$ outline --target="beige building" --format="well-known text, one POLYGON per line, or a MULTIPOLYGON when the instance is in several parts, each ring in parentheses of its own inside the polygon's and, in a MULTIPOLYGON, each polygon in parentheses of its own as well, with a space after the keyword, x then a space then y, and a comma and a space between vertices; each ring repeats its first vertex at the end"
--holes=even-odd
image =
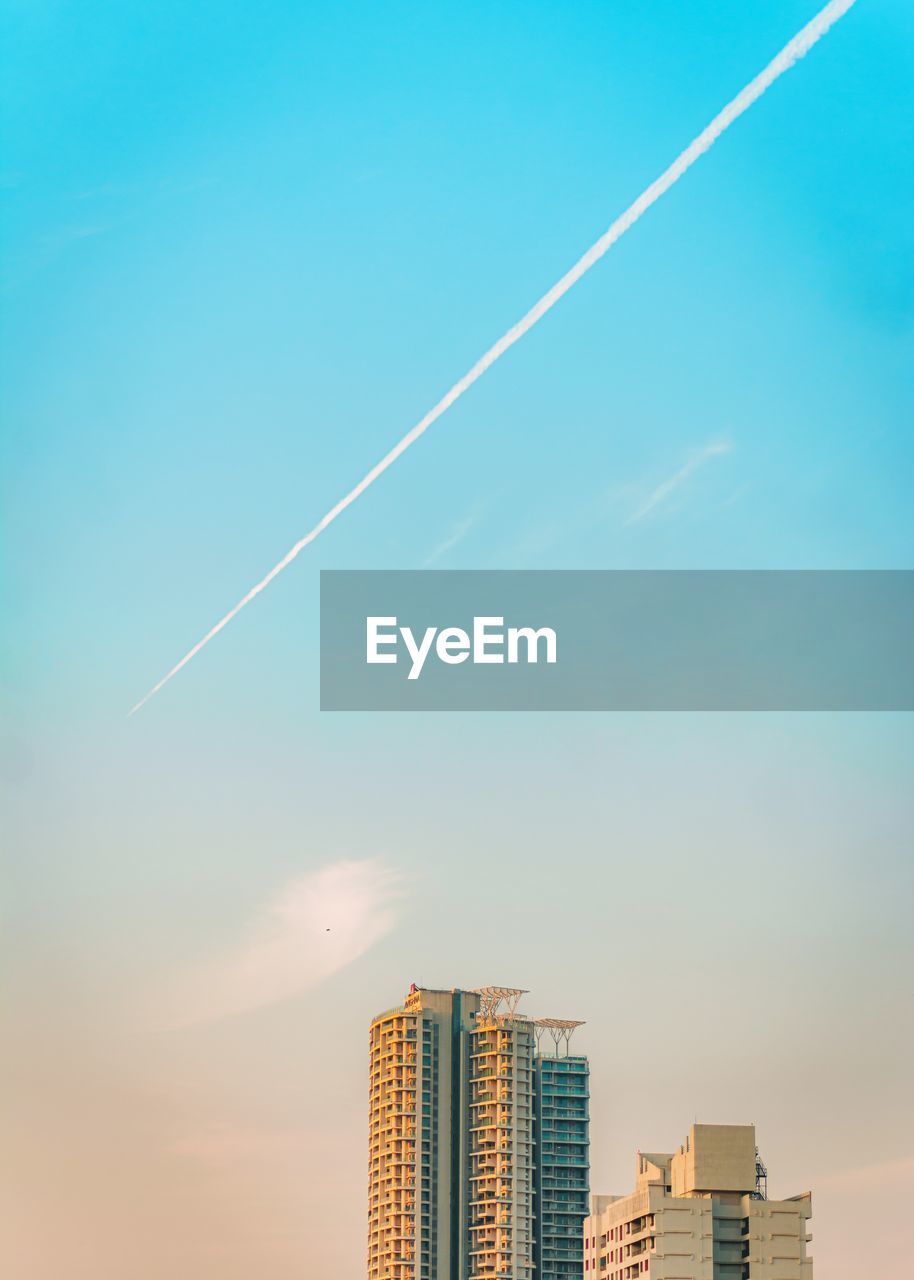
POLYGON ((533 1277, 533 1257, 534 1097, 533 1092, 534 1026, 527 1020, 500 1014, 493 1000, 485 998, 469 1044, 470 1069, 469 1224, 470 1245, 467 1275, 472 1278, 533 1277))
POLYGON ((635 1188, 629 1196, 592 1196, 592 1210, 584 1225, 584 1280, 812 1280, 813 1263, 807 1256, 807 1222, 812 1212, 809 1192, 780 1201, 767 1199, 767 1174, 757 1155, 754 1126, 696 1125, 675 1154, 638 1153, 635 1188))
POLYGON ((481 998, 475 993, 411 988, 403 1004, 373 1018, 370 1030, 370 1092, 368 1280, 450 1280, 456 1269, 467 1269, 467 1244, 458 1226, 466 1218, 469 1189, 461 1172, 466 1159, 461 1132, 451 1124, 452 1111, 468 1108, 466 1073, 459 1066, 467 1039, 476 1027, 481 998))

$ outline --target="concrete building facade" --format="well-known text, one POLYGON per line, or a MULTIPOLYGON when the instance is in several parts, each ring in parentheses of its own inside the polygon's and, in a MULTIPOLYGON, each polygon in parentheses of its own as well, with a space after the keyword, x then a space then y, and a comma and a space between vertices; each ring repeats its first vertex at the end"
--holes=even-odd
POLYGON ((461 1224, 466 1219, 468 1192, 464 1177, 469 1137, 464 1126, 452 1124, 452 1116, 466 1113, 468 1082, 463 1066, 468 1038, 474 1026, 481 999, 472 993, 411 989, 403 1004, 374 1018, 370 1028, 368 1280, 448 1280, 467 1271, 467 1248, 461 1224))
POLYGON ((767 1199, 767 1174, 757 1155, 754 1126, 695 1125, 677 1153, 638 1153, 635 1190, 627 1196, 593 1196, 591 1214, 584 1222, 584 1280, 813 1280, 812 1259, 807 1256, 807 1223, 812 1211, 809 1192, 780 1201, 767 1199))
POLYGON ((581 1275, 583 1246, 581 1228, 588 1197, 588 1106, 586 1059, 568 1057, 568 1036, 577 1023, 529 1019, 516 1010, 522 990, 490 987, 472 991, 434 991, 412 986, 403 1004, 373 1018, 370 1030, 368 1280, 537 1280, 581 1275), (555 1056, 540 1055, 537 1044, 549 1033, 555 1041, 555 1056), (548 1226, 543 1236, 537 1212, 548 1226))
POLYGON ((470 1280, 495 1280, 499 1277, 526 1277, 532 1275, 534 1226, 533 1211, 534 1127, 532 1080, 535 1047, 533 1027, 528 1021, 514 1017, 505 1018, 488 1008, 482 1011, 470 1037, 470 1111, 469 1186, 470 1280))

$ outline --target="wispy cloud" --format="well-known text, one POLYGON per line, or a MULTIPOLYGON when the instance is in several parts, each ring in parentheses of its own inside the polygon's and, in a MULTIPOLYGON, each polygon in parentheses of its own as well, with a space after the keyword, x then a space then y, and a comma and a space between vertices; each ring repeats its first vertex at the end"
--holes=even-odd
POLYGON ((72 192, 68 198, 77 202, 101 200, 112 200, 136 197, 141 198, 179 196, 210 188, 216 184, 217 179, 208 177, 203 177, 186 181, 178 181, 167 179, 150 183, 132 184, 105 182, 93 187, 72 192))
POLYGON ((111 229, 109 225, 105 224, 92 223, 88 224, 66 226, 45 235, 40 242, 45 259, 55 257, 66 250, 72 245, 81 241, 103 235, 111 229))
POLYGON ((633 524, 643 519, 662 504, 711 458, 731 452, 733 446, 727 441, 711 442, 693 454, 683 466, 654 489, 627 520, 626 524, 633 524))
POLYGON ((498 360, 530 331, 658 200, 677 183, 743 113, 807 53, 853 5, 856 0, 830 0, 732 100, 714 118, 612 224, 515 324, 510 327, 412 428, 268 571, 185 655, 168 670, 128 712, 131 717, 154 696, 346 510, 450 409, 498 360))
POLYGON ((845 1170, 823 1172, 815 1181, 815 1187, 828 1187, 860 1193, 869 1190, 880 1191, 889 1186, 894 1186, 909 1196, 914 1188, 914 1156, 903 1156, 895 1159, 845 1170))
POLYGON ((206 961, 182 983, 180 995, 172 1002, 171 1021, 183 1025, 206 1022, 285 1001, 314 986, 362 956, 395 928, 403 885, 401 875, 376 859, 340 861, 293 879, 258 914, 241 943, 224 954, 206 961))
POLYGON ((474 508, 456 523, 452 527, 448 535, 430 553, 423 562, 423 568, 429 567, 442 558, 463 540, 478 523, 481 515, 479 508, 474 508))

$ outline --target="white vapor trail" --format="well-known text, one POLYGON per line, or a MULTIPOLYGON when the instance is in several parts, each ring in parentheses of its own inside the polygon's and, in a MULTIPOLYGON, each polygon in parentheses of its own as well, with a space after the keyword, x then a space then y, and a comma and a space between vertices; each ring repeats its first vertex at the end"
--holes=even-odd
POLYGON ((520 340, 694 164, 745 111, 785 72, 804 57, 857 0, 831 0, 746 87, 742 89, 668 167, 548 291, 517 321, 381 460, 301 538, 265 576, 242 597, 128 713, 132 716, 191 660, 311 543, 441 417, 500 357, 520 340))

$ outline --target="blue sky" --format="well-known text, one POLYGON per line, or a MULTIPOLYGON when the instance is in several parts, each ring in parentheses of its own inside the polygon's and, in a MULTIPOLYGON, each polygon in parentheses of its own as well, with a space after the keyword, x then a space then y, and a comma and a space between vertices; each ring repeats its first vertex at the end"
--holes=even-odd
MULTIPOLYGON (((643 865, 665 868, 664 928, 682 912, 712 928, 709 899, 674 872, 684 850, 717 894, 728 879, 772 908, 755 914, 770 949, 794 937, 773 968, 772 992, 796 965, 811 971, 824 1061, 833 1062, 859 993, 911 958, 900 901, 872 889, 906 883, 912 734, 906 717, 523 719, 334 719, 317 713, 317 571, 329 567, 728 567, 896 567, 911 565, 914 381, 914 10, 903 0, 861 0, 804 62, 781 80, 525 340, 128 727, 125 711, 478 357, 816 11, 810 3, 658 3, 133 5, 6 2, 2 7, 2 487, 7 781, 16 791, 11 928, 20 946, 22 1018, 38 1003, 86 1010, 85 1059, 159 974, 231 939, 290 879, 338 858, 382 857, 410 878, 413 907, 442 908, 470 846, 484 868, 493 840, 505 887, 530 840, 536 852, 518 907, 512 956, 542 984, 558 979, 539 956, 523 921, 547 928, 553 843, 577 853, 587 905, 584 1010, 558 1010, 599 1024, 600 975, 638 951, 634 924, 601 956, 599 902, 643 865), (757 869, 770 863, 802 896, 787 908, 757 869), (848 936, 868 939, 864 971, 845 974, 848 936), (836 964, 849 992, 829 1003, 836 964), (722 869, 731 849, 747 849, 740 869, 722 869)), ((251 1095, 272 1086, 289 1019, 309 1019, 323 999, 353 1041, 350 1161, 361 1178, 361 1043, 364 1015, 393 1003, 414 975, 415 939, 400 931, 329 990, 255 1028, 262 1055, 245 1078, 251 1095)), ((250 1097, 222 1063, 251 1039, 245 1020, 192 1050, 169 1043, 152 1086, 127 1049, 122 1072, 158 1095, 177 1080, 201 1079, 200 1124, 249 1124, 250 1097)), ((799 1148, 783 1118, 801 1012, 772 998, 756 1034, 782 1067, 783 1092, 731 1102, 769 1116, 801 1183, 828 1141, 824 1102, 799 1148)), ((671 1134, 643 1132, 655 1115, 649 1099, 600 1155, 602 1176, 628 1179, 631 1150, 682 1139, 695 1097, 669 1096, 671 1134)), ((460 930, 422 934, 427 981, 515 981, 514 973, 463 975, 460 930)), ((291 1086, 272 1124, 292 1128, 305 1103, 291 1086)), ((868 1164, 906 1155, 878 1126, 868 1164)), ((708 979, 720 957, 706 939, 695 956, 696 976, 708 979)), ((889 1006, 867 1026, 877 1042, 894 1034, 889 1006)), ((895 1077, 882 1081, 886 1120, 903 1095, 895 1077)), ((851 1092, 877 1068, 852 1063, 841 1087, 851 1092)), ((609 1092, 614 1070, 608 1045, 600 1069, 609 1092)))
MULTIPOLYGON (((104 686, 128 702, 364 471, 579 253, 810 14, 808 6, 780 4, 700 12, 662 4, 646 23, 639 6, 505 9, 467 6, 430 15, 408 7, 300 14, 292 7, 181 10, 8 6, 5 21, 19 56, 6 104, 6 443, 9 535, 29 550, 10 567, 10 589, 45 634, 64 608, 88 648, 102 619, 104 686)), ((858 6, 800 68, 783 80, 600 266, 322 545, 269 605, 276 638, 312 595, 308 577, 319 564, 417 565, 472 514, 475 522, 448 565, 896 565, 911 545, 910 351, 912 275, 910 11, 900 3, 858 6), (733 444, 648 523, 625 525, 646 494, 716 439, 733 444)))

